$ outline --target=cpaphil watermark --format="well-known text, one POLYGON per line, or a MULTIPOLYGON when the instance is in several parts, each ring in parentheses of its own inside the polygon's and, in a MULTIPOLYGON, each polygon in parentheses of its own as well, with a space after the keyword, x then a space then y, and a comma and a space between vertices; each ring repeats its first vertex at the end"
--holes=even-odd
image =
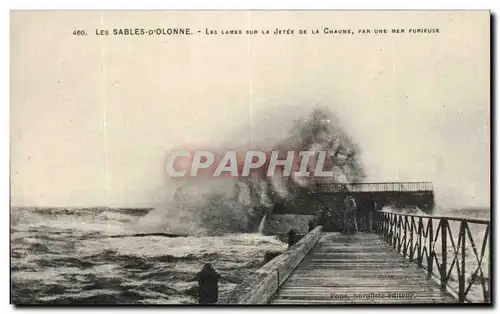
POLYGON ((249 177, 253 175, 272 177, 277 175, 284 177, 331 177, 336 175, 332 168, 335 156, 328 151, 273 151, 267 152, 254 150, 242 152, 240 151, 228 151, 221 153, 205 150, 189 151, 185 150, 172 152, 167 155, 165 161, 165 172, 169 177, 176 178, 204 176, 219 177, 249 177))

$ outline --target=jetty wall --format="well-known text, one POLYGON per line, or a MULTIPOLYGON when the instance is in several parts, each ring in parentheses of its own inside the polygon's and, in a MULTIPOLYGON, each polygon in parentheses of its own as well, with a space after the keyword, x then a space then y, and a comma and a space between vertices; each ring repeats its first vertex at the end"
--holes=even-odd
POLYGON ((318 226, 313 230, 302 238, 302 239, 279 256, 275 258, 260 268, 252 278, 234 288, 232 292, 227 295, 224 299, 219 300, 218 304, 266 304, 274 295, 278 290, 280 286, 316 244, 321 237, 322 227, 318 226))
POLYGON ((307 234, 309 230, 309 221, 315 221, 316 217, 315 215, 309 215, 287 214, 269 214, 266 219, 264 224, 263 233, 267 235, 286 235, 290 229, 294 229, 297 234, 307 234))

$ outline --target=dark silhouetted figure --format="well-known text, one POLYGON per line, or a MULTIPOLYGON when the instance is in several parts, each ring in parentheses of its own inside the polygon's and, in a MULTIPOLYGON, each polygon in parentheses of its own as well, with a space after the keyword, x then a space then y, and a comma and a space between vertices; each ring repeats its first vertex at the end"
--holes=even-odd
POLYGON ((349 195, 344 200, 344 216, 343 229, 342 233, 345 234, 355 234, 357 231, 357 221, 356 216, 357 206, 355 201, 353 197, 349 195))
POLYGON ((368 231, 371 232, 377 227, 377 220, 376 222, 377 216, 377 212, 376 214, 377 208, 377 204, 375 200, 371 199, 370 199, 367 205, 368 217, 368 223, 369 223, 368 227, 368 231))
POLYGON ((311 232, 315 227, 315 225, 313 221, 311 219, 308 223, 308 232, 311 232))
POLYGON ((288 245, 289 247, 293 246, 296 242, 296 233, 294 229, 290 229, 288 233, 288 245))
POLYGON ((199 285, 199 298, 198 300, 199 304, 215 304, 218 300, 218 282, 221 276, 215 271, 210 263, 208 263, 203 266, 202 270, 198 273, 196 277, 198 281, 199 285))

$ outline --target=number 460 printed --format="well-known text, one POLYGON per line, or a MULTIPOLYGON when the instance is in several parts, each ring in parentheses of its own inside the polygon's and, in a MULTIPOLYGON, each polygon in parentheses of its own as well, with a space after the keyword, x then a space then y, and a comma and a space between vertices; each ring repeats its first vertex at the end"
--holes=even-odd
POLYGON ((85 30, 79 29, 77 29, 73 31, 73 35, 78 36, 83 36, 87 35, 87 32, 85 30))

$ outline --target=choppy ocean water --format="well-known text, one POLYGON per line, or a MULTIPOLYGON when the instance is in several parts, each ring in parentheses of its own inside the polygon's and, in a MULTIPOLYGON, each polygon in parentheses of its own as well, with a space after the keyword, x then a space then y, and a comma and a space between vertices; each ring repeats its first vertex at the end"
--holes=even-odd
MULTIPOLYGON (((485 279, 485 288, 489 289, 488 285, 490 262, 491 229, 487 230, 487 224, 468 221, 467 226, 469 231, 465 235, 465 284, 466 288, 470 286, 466 296, 469 301, 474 302, 484 302, 484 294, 481 277, 485 279), (483 244, 484 246, 484 254, 482 255, 483 244)), ((448 285, 454 293, 458 293, 459 287, 457 263, 461 268, 461 247, 459 243, 460 225, 460 221, 448 219, 449 229, 445 228, 447 236, 446 246, 447 258, 447 274, 449 274, 448 285)), ((490 220, 490 208, 476 208, 436 208, 433 216, 442 216, 452 218, 464 218, 480 220, 482 222, 490 220)), ((433 247, 438 262, 442 263, 443 259, 442 238, 442 229, 438 228, 439 224, 439 219, 432 219, 433 233, 433 247)), ((433 270, 436 280, 439 281, 439 269, 435 258, 433 264, 433 270)), ((415 219, 414 246, 418 237, 416 231, 418 219, 415 219)), ((415 214, 424 214, 418 210, 409 210, 404 213, 415 214)), ((426 250, 428 253, 428 237, 423 239, 426 250)), ((423 217, 423 227, 427 228, 429 221, 423 217)), ((424 253, 423 266, 427 268, 426 253, 424 253)), ((407 236, 410 237, 409 230, 407 236)))
MULTIPOLYGON (((161 236, 131 237, 127 235, 145 232, 136 230, 137 222, 145 211, 97 209, 42 209, 12 208, 11 213, 11 299, 14 304, 139 304, 196 303, 196 293, 197 282, 192 279, 207 261, 221 274, 220 291, 223 295, 248 278, 261 266, 265 250, 286 250, 286 245, 274 237, 257 234, 237 234, 209 237, 186 237, 172 238, 161 236)), ((436 214, 472 218, 489 219, 489 209, 458 209, 454 210, 440 210, 436 214)), ((468 281, 477 268, 478 262, 472 248, 468 247, 466 251, 467 262, 466 271, 468 281)), ((483 225, 468 224, 479 251, 485 230, 483 225)), ((476 278, 469 294, 471 298, 479 301, 482 297, 482 287, 476 278)), ((488 270, 489 252, 487 251, 481 263, 484 272, 488 270)), ((450 223, 452 233, 456 236, 458 232, 458 223, 450 223)), ((450 285, 457 285, 456 273, 452 272, 450 276, 450 285)), ((448 256, 454 256, 453 247, 448 245, 448 256)))
MULTIPOLYGON (((490 276, 489 270, 491 267, 490 262, 491 228, 487 237, 486 234, 488 225, 468 222, 467 225, 470 232, 470 237, 468 232, 466 233, 465 264, 465 286, 470 288, 466 297, 473 302, 484 302, 483 289, 480 278, 481 270, 485 279, 485 285, 489 290, 488 281, 490 276), (483 241, 486 237, 484 254, 481 259, 481 253, 483 241)), ((461 250, 455 251, 458 246, 458 237, 460 229, 460 221, 449 221, 450 231, 448 234, 447 247, 447 261, 448 269, 453 265, 453 269, 450 273, 449 284, 454 291, 458 291, 458 277, 456 265, 460 259, 461 250), (458 259, 454 263, 454 258, 456 254, 458 259)), ((455 217, 463 217, 471 219, 490 220, 490 208, 472 208, 438 209, 435 214, 436 215, 455 217)), ((442 253, 440 249, 442 243, 439 237, 435 244, 438 260, 442 260, 442 253)), ((437 272, 437 266, 434 264, 434 271, 437 272)))
POLYGON ((13 304, 139 304, 196 303, 196 293, 197 282, 192 280, 205 263, 211 263, 222 276, 219 293, 223 295, 247 278, 260 267, 266 250, 285 250, 286 245, 274 237, 257 234, 236 234, 213 237, 187 237, 171 238, 162 236, 126 237, 113 238, 108 236, 134 234, 137 221, 144 212, 91 209, 30 209, 14 208, 11 215, 11 297, 13 304))

